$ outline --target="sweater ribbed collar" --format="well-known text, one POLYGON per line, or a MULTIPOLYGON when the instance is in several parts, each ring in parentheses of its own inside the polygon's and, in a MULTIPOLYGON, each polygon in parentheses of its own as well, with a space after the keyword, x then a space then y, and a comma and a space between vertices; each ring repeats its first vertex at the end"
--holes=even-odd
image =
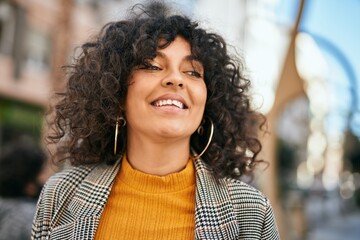
POLYGON ((132 167, 124 155, 122 162, 120 170, 117 177, 118 177, 120 181, 124 183, 138 191, 157 194, 162 193, 176 192, 187 188, 195 185, 195 175, 194 164, 192 160, 189 160, 185 168, 179 172, 169 174, 165 176, 160 176, 148 174, 137 170, 132 167))

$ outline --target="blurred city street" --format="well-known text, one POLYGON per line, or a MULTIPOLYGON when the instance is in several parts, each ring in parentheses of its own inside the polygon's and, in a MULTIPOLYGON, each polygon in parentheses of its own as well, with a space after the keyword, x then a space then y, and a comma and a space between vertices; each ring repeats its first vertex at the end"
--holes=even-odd
POLYGON ((353 199, 349 199, 345 200, 338 196, 335 191, 331 194, 319 194, 308 197, 305 204, 306 208, 307 227, 306 240, 356 240, 360 239, 360 211, 353 199))
POLYGON ((345 215, 338 215, 326 219, 322 222, 318 223, 317 228, 312 231, 309 231, 308 236, 308 240, 356 240, 360 239, 360 211, 356 209, 356 211, 344 214, 345 215))

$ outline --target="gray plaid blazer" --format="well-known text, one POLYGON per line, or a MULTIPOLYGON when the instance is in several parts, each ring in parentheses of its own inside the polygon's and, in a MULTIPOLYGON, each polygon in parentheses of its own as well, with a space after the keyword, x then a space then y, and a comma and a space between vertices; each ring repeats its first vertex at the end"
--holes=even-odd
MULTIPOLYGON (((32 229, 32 239, 80 239, 93 239, 100 221, 101 215, 107 201, 111 188, 120 166, 120 160, 115 165, 111 166, 103 164, 76 167, 59 172, 49 179, 44 188, 39 199, 32 229)), ((268 199, 256 189, 240 181, 228 178, 224 178, 217 184, 211 172, 201 160, 195 160, 196 180, 195 239, 280 239, 271 206, 268 199)))

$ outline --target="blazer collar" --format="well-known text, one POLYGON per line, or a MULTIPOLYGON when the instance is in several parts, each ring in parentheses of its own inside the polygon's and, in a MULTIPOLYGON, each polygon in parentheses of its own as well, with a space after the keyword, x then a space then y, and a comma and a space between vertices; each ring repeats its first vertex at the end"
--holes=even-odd
POLYGON ((85 218, 94 217, 100 217, 108 198, 115 178, 119 170, 121 161, 121 157, 114 165, 106 165, 105 162, 92 167, 91 171, 79 185, 77 190, 68 207, 69 211, 77 218, 87 217, 85 218))
MULTIPOLYGON (((227 186, 222 178, 218 184, 206 165, 200 158, 194 161, 196 173, 196 195, 195 218, 195 239, 235 239, 239 231, 233 208, 233 204, 227 186)), ((110 166, 105 164, 101 164, 91 167, 89 174, 80 184, 77 191, 69 204, 68 209, 77 219, 86 218, 94 218, 99 219, 105 206, 111 190, 112 185, 121 165, 121 160, 118 160, 114 165, 110 166)))
POLYGON ((239 230, 235 213, 234 214, 233 204, 231 200, 230 191, 222 178, 217 183, 211 171, 203 161, 199 159, 195 160, 196 176, 196 199, 195 222, 195 239, 236 239, 239 234, 239 230))

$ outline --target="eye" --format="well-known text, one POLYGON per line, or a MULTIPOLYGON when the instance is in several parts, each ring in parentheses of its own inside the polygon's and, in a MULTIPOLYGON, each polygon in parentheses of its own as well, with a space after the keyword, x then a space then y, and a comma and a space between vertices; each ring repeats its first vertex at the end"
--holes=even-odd
POLYGON ((198 61, 193 59, 191 56, 188 62, 186 62, 185 69, 184 73, 185 73, 190 76, 196 78, 203 78, 204 70, 203 65, 202 63, 198 61))
POLYGON ((155 65, 149 64, 145 64, 147 65, 143 65, 138 68, 138 69, 151 70, 156 70, 154 71, 158 70, 162 70, 161 68, 155 65))
POLYGON ((202 78, 202 77, 201 73, 195 70, 191 71, 186 71, 185 73, 191 76, 198 78, 202 78))

